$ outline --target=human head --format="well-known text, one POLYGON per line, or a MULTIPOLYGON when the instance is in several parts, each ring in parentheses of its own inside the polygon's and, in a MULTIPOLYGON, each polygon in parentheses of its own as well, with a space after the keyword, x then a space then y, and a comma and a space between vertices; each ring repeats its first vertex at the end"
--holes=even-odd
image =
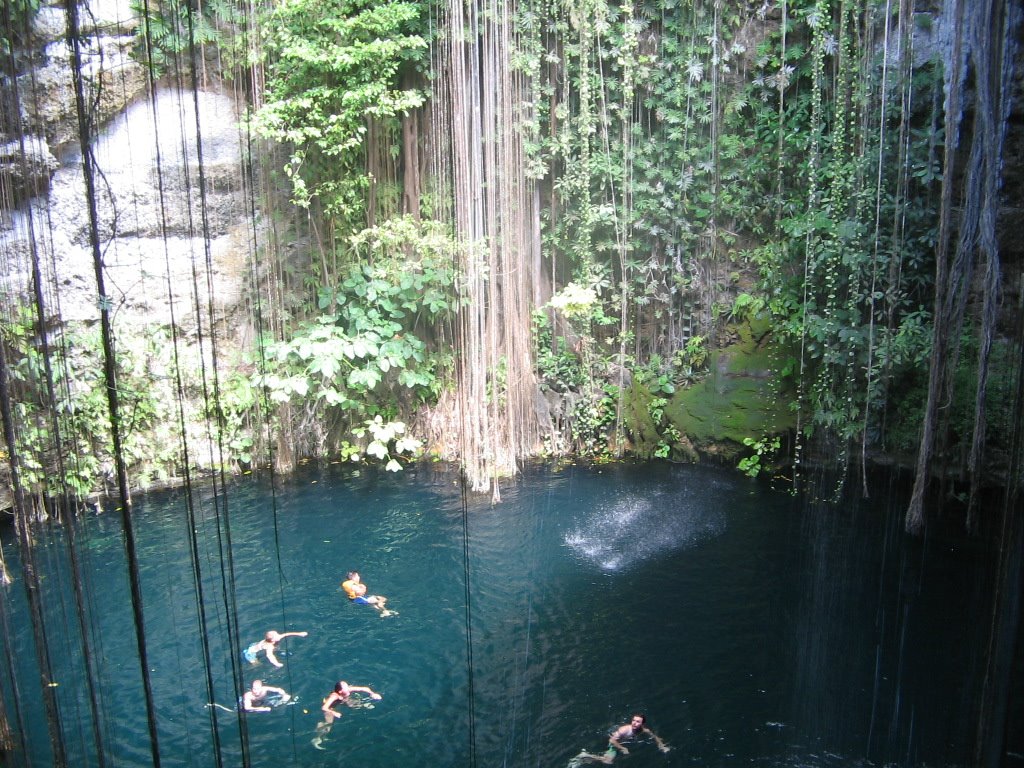
POLYGON ((252 684, 252 689, 251 687, 252 692, 258 694, 263 690, 263 684, 261 679, 255 679, 252 684))
POLYGON ((645 727, 646 723, 646 715, 637 713, 632 716, 630 726, 635 730, 639 730, 645 727))
POLYGON ((276 643, 280 641, 281 637, 279 632, 272 630, 268 630, 265 635, 265 641, 272 643, 276 643))
POLYGON ((336 685, 334 689, 335 693, 342 694, 348 694, 349 690, 349 686, 347 682, 341 679, 336 685))
POLYGON ((350 571, 347 576, 348 580, 355 581, 359 581, 359 573, 355 571, 350 571))

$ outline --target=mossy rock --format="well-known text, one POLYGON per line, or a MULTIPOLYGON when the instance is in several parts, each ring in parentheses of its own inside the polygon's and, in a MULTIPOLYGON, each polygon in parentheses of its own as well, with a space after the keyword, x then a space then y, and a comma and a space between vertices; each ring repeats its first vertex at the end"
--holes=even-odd
MULTIPOLYGON (((780 352, 774 345, 765 323, 738 324, 730 329, 739 341, 709 354, 709 371, 703 379, 689 388, 677 390, 665 407, 663 422, 673 425, 683 437, 672 446, 672 459, 693 461, 702 456, 733 462, 747 451, 742 442, 744 438, 780 434, 795 427, 795 415, 789 408, 794 394, 783 389, 776 374, 780 352)), ((630 421, 635 451, 639 456, 650 457, 663 439, 662 433, 653 422, 646 408, 653 396, 641 387, 633 387, 627 398, 627 417, 630 421)))

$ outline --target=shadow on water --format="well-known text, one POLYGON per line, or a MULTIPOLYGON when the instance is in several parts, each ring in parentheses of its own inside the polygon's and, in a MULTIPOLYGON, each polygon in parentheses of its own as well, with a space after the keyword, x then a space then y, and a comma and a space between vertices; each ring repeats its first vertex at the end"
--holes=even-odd
MULTIPOLYGON (((663 756, 651 743, 639 743, 621 763, 628 766, 730 766, 969 765, 990 612, 992 548, 984 537, 969 540, 937 525, 921 540, 905 537, 900 522, 902 488, 879 483, 873 501, 807 506, 728 471, 652 464, 557 468, 537 465, 504 487, 500 505, 461 496, 457 475, 427 465, 394 475, 334 466, 306 467, 288 478, 242 478, 216 497, 210 488, 196 489, 198 563, 189 554, 183 491, 149 495, 135 508, 146 628, 163 766, 215 765, 212 733, 217 731, 223 765, 241 765, 243 733, 254 766, 469 766, 474 745, 479 766, 564 766, 579 750, 604 751, 608 730, 640 710, 673 750, 663 756), (380 690, 384 699, 324 727, 319 705, 338 679, 380 690), (246 689, 256 677, 297 697, 296 703, 239 719, 235 675, 246 689), (270 628, 310 632, 281 642, 282 668, 241 663, 240 651, 270 628), (353 567, 399 614, 386 618, 346 600, 338 584, 353 567), (205 629, 199 621, 197 583, 205 594, 205 629), (468 665, 467 631, 472 630, 472 665, 468 665), (231 562, 224 560, 229 527, 231 562)), ((119 519, 106 513, 81 519, 77 533, 102 707, 99 719, 109 763, 128 766, 151 765, 119 519)), ((82 653, 63 531, 56 527, 38 531, 39 565, 66 748, 75 766, 96 765, 82 653)), ((17 583, 4 591, 10 626, 0 680, 11 721, 24 744, 14 764, 49 766, 49 747, 17 550, 4 531, 4 555, 17 583)))

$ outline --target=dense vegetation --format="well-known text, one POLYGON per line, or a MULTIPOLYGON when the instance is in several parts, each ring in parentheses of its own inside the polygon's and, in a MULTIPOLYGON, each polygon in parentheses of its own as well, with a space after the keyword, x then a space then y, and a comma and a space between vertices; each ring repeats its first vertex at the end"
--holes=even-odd
MULTIPOLYGON (((494 429, 536 435, 533 452, 607 457, 627 451, 677 460, 722 453, 751 475, 791 461, 795 480, 808 460, 864 467, 875 452, 910 458, 918 451, 922 418, 936 422, 934 453, 958 472, 980 426, 989 467, 1007 467, 1013 383, 1011 330, 993 321, 986 297, 961 275, 958 307, 941 316, 954 341, 937 372, 933 345, 937 283, 949 259, 949 190, 972 171, 946 172, 957 158, 962 104, 946 100, 951 80, 964 81, 935 27, 937 13, 877 0, 713 0, 524 0, 514 5, 400 0, 284 0, 252 14, 226 3, 153 5, 138 54, 160 73, 201 45, 223 50, 224 76, 250 85, 250 127, 263 139, 262 202, 279 223, 258 257, 273 264, 260 348, 226 382, 214 412, 234 466, 308 455, 377 456, 398 469, 398 456, 427 448, 450 458, 475 449, 444 435, 472 418, 450 393, 469 382, 458 343, 478 323, 489 344, 480 391, 494 429), (776 414, 699 443, 681 415, 701 382, 746 353, 770 368, 776 414), (460 219, 468 195, 457 129, 474 107, 485 114, 474 147, 491 193, 514 180, 532 207, 524 213, 483 206, 479 231, 460 219), (534 289, 523 327, 497 327, 480 305, 520 321, 508 302, 517 292, 495 250, 537 240, 540 252, 518 262, 534 289), (523 376, 510 338, 531 338, 530 377, 523 376), (953 407, 930 413, 934 377, 942 377, 953 407), (548 411, 500 409, 538 392, 548 411), (287 239, 308 245, 299 263, 274 246, 287 239), (500 152, 518 153, 510 164, 487 154, 492 138, 500 152), (488 102, 513 82, 515 97, 488 102), (486 37, 490 49, 468 47, 486 37)), ((20 450, 30 468, 48 465, 39 436, 51 429, 41 388, 25 373, 20 450)), ((32 322, 4 319, 3 337, 19 371, 33 364, 32 322)), ((61 432, 97 447, 104 437, 82 421, 82 408, 55 405, 61 432)), ((99 477, 76 469, 75 491, 95 489, 99 477)), ((990 43, 1012 62, 998 35, 990 43)))

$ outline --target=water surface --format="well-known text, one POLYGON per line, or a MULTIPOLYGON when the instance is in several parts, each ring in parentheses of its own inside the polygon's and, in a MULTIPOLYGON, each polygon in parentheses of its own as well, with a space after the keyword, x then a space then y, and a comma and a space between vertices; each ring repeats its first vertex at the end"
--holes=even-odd
MULTIPOLYGON (((609 730, 640 710, 673 750, 665 755, 643 742, 615 764, 634 766, 967 765, 988 617, 984 545, 940 536, 909 540, 899 529, 899 490, 880 486, 871 500, 839 507, 805 504, 726 470, 653 464, 609 467, 535 467, 504 487, 501 504, 463 496, 456 474, 425 466, 394 475, 334 465, 304 468, 289 478, 242 478, 221 491, 208 486, 195 492, 197 560, 192 557, 183 490, 139 498, 134 512, 162 766, 202 766, 243 764, 243 751, 255 766, 469 766, 495 766, 563 766, 582 748, 601 752, 609 730), (372 709, 351 709, 318 742, 319 702, 341 678, 385 694, 372 709), (297 695, 298 703, 244 718, 206 705, 212 700, 229 708, 255 676, 297 695), (283 669, 242 663, 239 651, 270 628, 310 632, 283 642, 283 669), (397 615, 381 619, 372 608, 349 604, 338 586, 348 569, 358 569, 372 591, 388 595, 397 615), (197 606, 198 583, 205 599, 205 633, 197 606)), ((107 764, 140 766, 152 764, 119 515, 112 510, 84 519, 76 529, 107 764)), ((38 536, 46 624, 69 763, 78 767, 97 763, 65 531, 55 528, 38 536)), ((23 764, 45 766, 51 761, 17 549, 6 531, 3 554, 16 580, 6 591, 10 625, 2 691, 13 727, 28 734, 23 764)))

